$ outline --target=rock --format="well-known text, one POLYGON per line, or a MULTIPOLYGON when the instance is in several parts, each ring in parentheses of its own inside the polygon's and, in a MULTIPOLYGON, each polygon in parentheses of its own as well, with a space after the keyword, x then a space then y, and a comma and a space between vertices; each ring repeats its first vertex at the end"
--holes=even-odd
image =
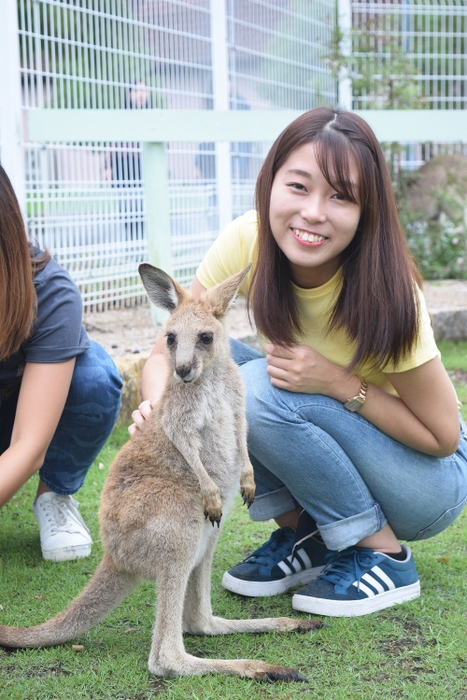
POLYGON ((445 340, 455 341, 467 339, 467 309, 454 309, 456 308, 438 311, 432 311, 430 314, 435 337, 436 341, 445 340))
POLYGON ((132 358, 114 358, 120 375, 123 381, 122 398, 120 413, 117 421, 117 425, 128 425, 133 422, 131 416, 132 412, 137 408, 142 399, 141 392, 141 377, 143 368, 147 359, 148 355, 145 355, 136 360, 132 358))

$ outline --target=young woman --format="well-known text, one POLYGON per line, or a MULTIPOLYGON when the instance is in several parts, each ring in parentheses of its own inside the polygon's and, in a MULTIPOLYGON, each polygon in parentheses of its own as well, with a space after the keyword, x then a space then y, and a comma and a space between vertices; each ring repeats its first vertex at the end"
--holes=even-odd
MULTIPOLYGON (((437 351, 417 271, 409 255, 397 216, 391 184, 380 146, 367 123, 353 113, 319 107, 299 117, 277 138, 260 171, 256 193, 257 211, 247 213, 229 225, 212 246, 198 270, 191 289, 196 296, 254 261, 253 271, 241 290, 247 295, 263 345, 264 356, 239 342, 232 342, 234 359, 241 365, 246 386, 250 453, 258 489, 250 514, 254 520, 276 519, 280 527, 263 546, 224 575, 223 586, 242 595, 273 595, 301 583, 309 584, 293 596, 293 608, 306 612, 338 616, 363 615, 419 596, 419 580, 410 549, 398 540, 415 540, 439 534, 460 514, 467 500, 467 436, 464 422, 459 417, 457 397, 437 351)), ((159 340, 144 371, 143 394, 147 400, 134 415, 135 431, 158 396, 164 375, 163 338, 159 340)))
POLYGON ((39 471, 39 484, 33 507, 39 526, 42 552, 45 559, 60 561, 89 555, 92 543, 90 534, 77 508, 78 504, 71 496, 82 486, 87 472, 111 431, 119 411, 121 388, 121 380, 113 361, 97 343, 90 342, 82 325, 82 305, 79 292, 68 273, 45 252, 31 246, 28 242, 19 206, 11 184, 4 170, 0 167, 0 508, 6 503, 32 475, 39 471))

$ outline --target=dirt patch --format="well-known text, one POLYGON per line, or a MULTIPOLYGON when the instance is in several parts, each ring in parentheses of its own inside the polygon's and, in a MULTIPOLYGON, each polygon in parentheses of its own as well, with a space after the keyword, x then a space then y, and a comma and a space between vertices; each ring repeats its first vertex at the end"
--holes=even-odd
MULTIPOLYGON (((130 308, 121 308, 110 311, 86 313, 84 317, 84 324, 89 336, 101 344, 113 358, 131 358, 136 361, 140 356, 146 358, 152 349, 161 331, 161 326, 152 326, 150 303, 130 308)), ((427 282, 424 286, 424 290, 430 312, 467 310, 467 281, 453 280, 436 282, 427 282)), ((234 338, 252 340, 254 334, 247 318, 245 300, 238 297, 227 318, 228 333, 234 338)))

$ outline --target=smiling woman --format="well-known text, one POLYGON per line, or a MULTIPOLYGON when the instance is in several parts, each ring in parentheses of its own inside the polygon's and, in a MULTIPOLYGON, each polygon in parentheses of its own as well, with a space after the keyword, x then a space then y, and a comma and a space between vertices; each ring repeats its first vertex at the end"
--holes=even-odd
MULTIPOLYGON (((265 544, 224 575, 223 586, 239 595, 274 595, 299 584, 309 584, 293 596, 293 607, 302 611, 336 616, 363 615, 419 596, 420 586, 411 550, 398 540, 414 540, 439 534, 459 515, 467 501, 467 429, 458 412, 456 395, 436 347, 419 274, 411 258, 399 222, 389 175, 381 149, 369 125, 355 114, 321 107, 306 113, 290 124, 274 143, 258 176, 255 212, 249 212, 230 224, 213 244, 199 268, 191 289, 195 298, 253 262, 252 271, 241 286, 255 320, 264 355, 234 340, 231 348, 246 383, 249 450, 258 491, 250 512, 253 521, 275 519, 279 527, 265 544)), ((133 431, 140 427, 159 396, 165 379, 164 339, 157 343, 143 372, 143 403, 134 415, 133 431)))

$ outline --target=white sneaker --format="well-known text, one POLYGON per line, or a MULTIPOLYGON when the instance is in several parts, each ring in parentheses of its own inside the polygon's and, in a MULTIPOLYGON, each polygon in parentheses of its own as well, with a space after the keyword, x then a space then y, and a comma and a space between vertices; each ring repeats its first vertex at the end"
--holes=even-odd
POLYGON ((39 525, 42 554, 45 560, 62 561, 85 557, 90 554, 92 542, 89 530, 85 524, 78 510, 79 503, 70 496, 64 496, 51 492, 46 492, 34 500, 32 508, 39 525))

